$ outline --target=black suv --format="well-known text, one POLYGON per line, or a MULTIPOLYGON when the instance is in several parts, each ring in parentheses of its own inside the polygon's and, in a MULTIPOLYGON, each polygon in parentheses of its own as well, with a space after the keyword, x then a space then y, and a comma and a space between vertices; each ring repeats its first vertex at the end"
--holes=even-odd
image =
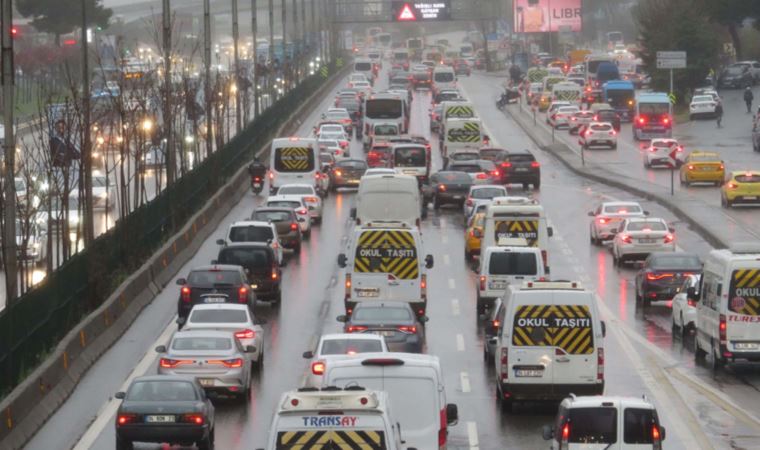
POLYGON ((604 109, 596 112, 593 118, 593 122, 607 122, 611 124, 613 128, 616 132, 620 132, 621 126, 621 118, 619 114, 614 110, 608 109, 604 109))
POLYGON ((234 265, 243 267, 247 282, 255 293, 257 299, 269 301, 275 305, 281 301, 281 269, 274 251, 267 243, 234 243, 222 247, 219 252, 216 263, 227 265, 234 265))
POLYGON ((636 276, 635 296, 637 304, 646 307, 653 301, 670 301, 676 294, 687 275, 698 275, 702 273, 702 264, 697 254, 684 252, 656 252, 649 255, 636 276))
POLYGON ((743 65, 737 64, 728 67, 721 72, 718 82, 718 88, 745 88, 755 84, 755 80, 750 70, 748 65, 743 65))
POLYGON ((533 154, 526 150, 524 151, 510 151, 505 160, 500 163, 498 168, 501 170, 503 184, 522 184, 524 189, 528 189, 529 185, 532 185, 534 189, 539 189, 541 181, 540 165, 536 160, 533 154))
POLYGON ((194 305, 208 303, 234 303, 247 304, 252 312, 256 297, 248 282, 244 269, 238 265, 213 264, 208 266, 203 266, 193 269, 186 278, 177 279, 177 285, 181 286, 177 311, 180 319, 186 319, 194 305))

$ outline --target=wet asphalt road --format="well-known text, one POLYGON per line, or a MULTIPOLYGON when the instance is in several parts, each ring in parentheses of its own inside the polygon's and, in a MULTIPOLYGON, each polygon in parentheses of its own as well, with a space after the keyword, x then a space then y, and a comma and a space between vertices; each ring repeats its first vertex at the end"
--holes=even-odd
MULTIPOLYGON (((589 246, 587 212, 603 199, 635 199, 656 216, 674 220, 662 207, 611 188, 579 179, 537 148, 508 117, 494 108, 491 79, 476 75, 460 82, 466 95, 474 101, 494 143, 506 148, 530 148, 542 164, 542 191, 524 193, 521 188, 510 189, 513 195, 534 195, 543 204, 556 232, 549 249, 552 261, 552 278, 577 279, 598 292, 609 332, 606 341, 606 394, 646 395, 655 402, 668 433, 665 449, 689 449, 708 444, 715 448, 760 448, 760 424, 742 415, 743 411, 760 417, 760 373, 757 366, 739 366, 714 374, 706 363, 694 364, 691 338, 672 338, 668 304, 656 304, 645 313, 636 309, 632 287, 636 268, 614 268, 608 249, 589 246)), ((541 427, 552 422, 556 404, 527 404, 514 414, 502 414, 494 397, 494 370, 483 362, 482 322, 475 314, 475 273, 464 263, 464 229, 460 210, 442 209, 439 214, 431 211, 422 228, 426 252, 435 255, 436 267, 429 272, 427 351, 441 358, 449 402, 459 404, 460 424, 449 429, 449 449, 548 448, 541 436, 541 427)), ((342 250, 349 227, 348 215, 355 194, 344 190, 326 199, 323 224, 316 226, 300 257, 291 261, 284 270, 284 291, 281 309, 273 309, 264 303, 257 305, 257 315, 266 319, 265 368, 255 382, 251 403, 243 406, 221 402, 217 404, 216 444, 219 449, 252 449, 264 446, 273 412, 282 392, 298 387, 308 366, 300 353, 311 348, 320 334, 341 329, 334 317, 342 313, 342 272, 334 261, 342 250)), ((114 448, 113 405, 109 398, 132 372, 155 373, 157 360, 151 349, 166 340, 173 329, 177 290, 171 282, 119 341, 89 372, 72 396, 26 447, 33 450, 71 448, 85 432, 80 448, 109 449, 114 448)), ((217 255, 215 241, 232 221, 243 219, 264 199, 248 193, 177 276, 182 278, 192 267, 207 263, 217 255)), ((411 129, 414 134, 428 134, 429 93, 419 92, 413 101, 411 129)), ((705 255, 711 248, 682 223, 675 222, 679 247, 705 255)), ((322 111, 331 104, 332 96, 305 120, 300 134, 306 136, 322 111)), ((440 167, 437 142, 432 142, 435 169, 440 167)), ((352 155, 363 155, 360 145, 354 138, 352 155)), ((382 75, 377 86, 386 85, 382 75)), ((161 448, 147 445, 138 448, 161 448)))

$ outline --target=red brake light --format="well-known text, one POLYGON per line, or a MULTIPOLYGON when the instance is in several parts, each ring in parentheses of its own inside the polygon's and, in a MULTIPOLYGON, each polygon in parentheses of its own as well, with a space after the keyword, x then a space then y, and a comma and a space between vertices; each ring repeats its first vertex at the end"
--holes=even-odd
POLYGON ((438 189, 440 190, 438 191, 445 192, 446 190, 446 186, 443 184, 439 184, 438 189))
POLYGON ((277 280, 279 276, 276 269, 273 268, 271 275, 271 279, 274 281, 276 281, 277 280))
POLYGON ((501 174, 500 173, 498 170, 495 170, 491 172, 491 175, 494 177, 500 177, 501 174))
POLYGON ((536 168, 540 167, 540 163, 536 161, 532 161, 534 162, 531 162, 531 166, 532 168, 536 168))
POLYGON ((727 184, 727 188, 730 189, 735 189, 739 186, 736 183, 730 182, 727 184))
POLYGON ((191 361, 187 360, 178 360, 166 358, 161 358, 159 362, 161 368, 175 368, 181 365, 191 364, 191 361))
POLYGON ((367 329, 367 327, 365 326, 361 326, 352 325, 348 326, 346 331, 349 333, 356 332, 366 331, 367 329))
POLYGON ((117 424, 119 425, 123 425, 137 422, 137 415, 135 414, 119 414, 117 418, 117 424))
POLYGON ((630 235, 625 235, 625 234, 621 236, 621 240, 625 243, 632 243, 632 239, 630 235))
POLYGON ((687 301, 688 306, 695 307, 696 307, 696 301, 694 299, 689 298, 687 301))
POLYGON ((248 297, 248 289, 245 287, 240 287, 238 291, 238 299, 239 303, 247 303, 248 297))
POLYGON ((296 210, 296 212, 297 214, 304 215, 308 214, 308 210, 305 208, 300 208, 296 210))
POLYGON ((338 169, 338 170, 335 171, 335 174, 338 176, 342 176, 342 171, 338 169))
POLYGON ((238 339, 251 339, 255 338, 255 331, 250 329, 244 329, 246 330, 242 330, 235 333, 235 337, 238 339))
POLYGON ((653 424, 652 427, 652 435, 653 441, 658 442, 660 441, 660 434, 659 427, 655 424, 653 424))
POLYGON ((486 276, 480 276, 479 281, 479 286, 480 290, 486 290, 486 276))
POLYGON ((669 117, 663 117, 662 122, 662 123, 666 125, 670 123, 670 121, 669 117))
POLYGON ((325 371, 325 363, 321 361, 316 361, 311 364, 311 369, 313 374, 316 375, 323 375, 325 371))
POLYGON ((482 173, 478 173, 476 176, 477 179, 486 179, 488 178, 488 174, 481 172, 482 173))
POLYGON ((695 166, 691 164, 690 163, 687 167, 688 170, 694 170, 695 166))
MULTIPOLYGON (((646 119, 643 117, 639 117, 638 119, 638 123, 642 125, 646 123, 646 119)), ((595 119, 596 121, 596 116, 595 119)))
POLYGON ((502 162, 501 165, 501 167, 506 168, 510 168, 512 166, 511 162, 502 162))
POLYGON ((600 224, 605 224, 609 222, 609 219, 602 217, 601 217, 597 219, 600 224))
POLYGON ((568 441, 569 440, 570 428, 570 422, 566 423, 565 424, 562 429, 562 439, 563 443, 568 441))
POLYGON ((664 243, 670 243, 674 241, 675 237, 673 234, 669 233, 664 237, 664 243))
POLYGON ((207 363, 209 364, 222 365, 228 368, 240 368, 243 364, 243 360, 240 358, 233 358, 235 359, 219 360, 208 360, 207 363))
POLYGON ((663 279, 668 278, 672 278, 674 274, 670 273, 647 273, 646 278, 647 280, 654 281, 663 279))
POLYGON ((307 196, 309 197, 304 197, 304 199, 303 200, 308 203, 316 203, 318 202, 318 198, 317 197, 307 196))
POLYGON ((415 334, 417 331, 417 327, 415 326, 400 326, 399 325, 398 330, 404 333, 411 334, 415 334))
POLYGON ((185 414, 181 416, 181 420, 180 421, 184 423, 188 423, 196 425, 203 425, 205 421, 205 419, 203 415, 199 414, 185 414))
POLYGON ((191 288, 184 285, 181 289, 181 297, 183 302, 189 303, 191 300, 191 288))
POLYGON ((508 380, 508 348, 504 347, 501 349, 500 370, 500 376, 502 381, 508 380))
POLYGON ((290 226, 291 231, 297 231, 298 227, 298 224, 296 223, 291 223, 290 226))
POLYGON ((603 347, 599 347, 597 351, 597 380, 603 380, 604 378, 604 364, 605 362, 604 351, 603 347))
POLYGON ((440 427, 438 435, 438 440, 439 448, 443 448, 446 446, 447 438, 447 427, 448 423, 446 415, 446 410, 444 409, 440 411, 440 427))

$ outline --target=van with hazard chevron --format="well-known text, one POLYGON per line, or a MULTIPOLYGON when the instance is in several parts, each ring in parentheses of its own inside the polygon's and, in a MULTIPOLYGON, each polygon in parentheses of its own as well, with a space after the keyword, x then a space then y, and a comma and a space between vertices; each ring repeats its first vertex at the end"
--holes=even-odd
POLYGON ((602 395, 604 390, 604 345, 605 327, 598 312, 595 293, 582 287, 579 282, 535 280, 508 286, 505 294, 503 316, 499 319, 502 326, 493 343, 497 390, 497 394, 503 409, 510 410, 515 402, 526 401, 559 401, 572 393, 579 395, 602 395))
POLYGON ((416 225, 403 222, 372 221, 357 225, 349 236, 348 253, 341 253, 338 258, 338 266, 345 269, 345 290, 344 303, 347 315, 351 315, 357 302, 364 301, 397 301, 408 302, 419 318, 425 315, 427 302, 427 269, 433 268, 433 255, 428 255, 422 258, 423 244, 420 232, 416 225))
POLYGON ((271 143, 269 177, 270 193, 274 194, 281 186, 289 184, 307 184, 316 187, 319 164, 319 148, 316 139, 296 137, 274 139, 271 143))
POLYGON ((366 390, 360 387, 352 386, 344 389, 332 388, 320 390, 315 388, 304 388, 294 391, 286 392, 281 398, 270 429, 267 450, 287 450, 328 449, 397 450, 414 450, 410 447, 403 447, 401 436, 386 393, 381 391, 366 390))

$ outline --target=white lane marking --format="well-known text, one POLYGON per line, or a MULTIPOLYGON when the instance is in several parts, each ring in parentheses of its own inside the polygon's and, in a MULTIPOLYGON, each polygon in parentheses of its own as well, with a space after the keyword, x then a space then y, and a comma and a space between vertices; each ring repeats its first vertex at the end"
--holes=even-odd
POLYGON ((559 242, 563 242, 564 240, 564 239, 561 235, 557 235, 555 234, 552 238, 559 242))
MULTIPOLYGON (((118 409, 120 401, 112 397, 99 409, 96 418, 87 430, 78 441, 73 450, 89 450, 107 425, 112 425, 112 417, 118 409)), ((177 325, 173 321, 149 348, 148 352, 144 356, 121 386, 119 391, 125 391, 135 378, 141 376, 147 372, 157 356, 155 349, 156 346, 166 344, 170 337, 177 329, 177 325)))
MULTIPOLYGON (((448 243, 448 239, 447 234, 444 233, 441 237, 441 241, 443 244, 447 244, 448 243)), ((443 227, 443 224, 441 224, 441 227, 443 227)))
POLYGON ((450 256, 448 254, 444 254, 446 255, 443 255, 443 259, 444 265, 449 266, 451 261, 450 260, 450 256))
POLYGON ((456 339, 457 346, 457 350, 462 352, 466 349, 465 348, 464 338, 462 334, 457 334, 456 339))
POLYGON ((463 393, 469 393, 471 390, 469 376, 468 372, 464 371, 460 373, 460 380, 461 388, 463 393))
POLYGON ((573 253, 571 249, 566 247, 562 247, 561 249, 562 253, 568 256, 572 254, 573 253))
POLYGON ((452 314, 457 317, 460 313, 460 309, 459 300, 457 299, 452 299, 451 302, 452 314))
POLYGON ((477 427, 476 422, 467 422, 467 430, 469 445, 470 450, 479 450, 479 443, 478 438, 477 427))
POLYGON ((451 277, 448 281, 449 288, 453 290, 454 289, 456 288, 456 284, 454 279, 452 278, 451 277))

